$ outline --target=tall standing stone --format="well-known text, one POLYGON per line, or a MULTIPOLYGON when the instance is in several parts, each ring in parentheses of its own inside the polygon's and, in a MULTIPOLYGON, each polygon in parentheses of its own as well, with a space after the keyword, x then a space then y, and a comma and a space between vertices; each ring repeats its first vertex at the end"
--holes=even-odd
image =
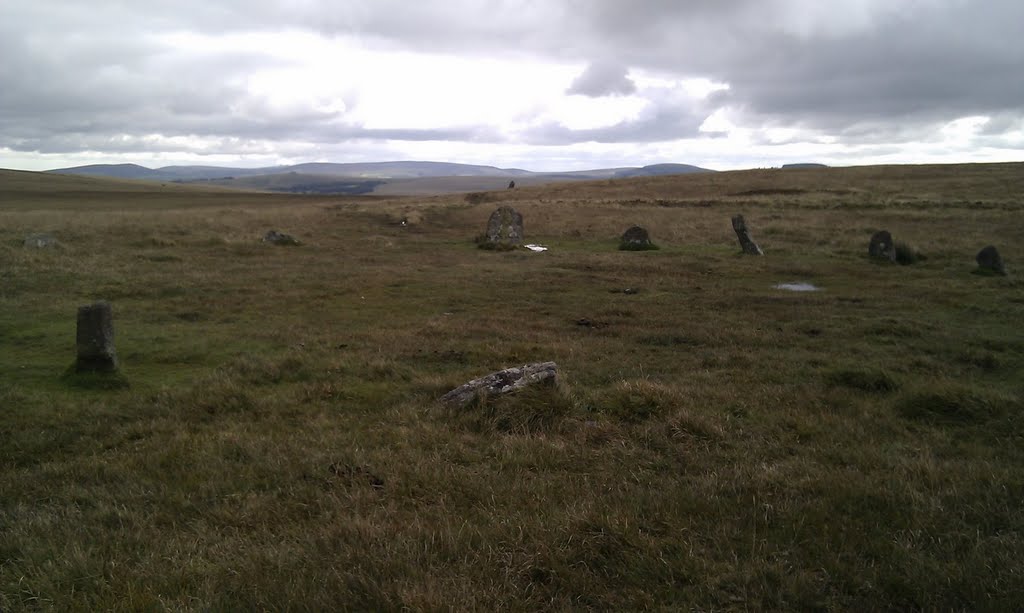
POLYGON ((76 372, 115 372, 118 367, 114 344, 114 334, 112 318, 112 307, 108 302, 102 301, 77 308, 77 333, 76 337, 77 357, 75 368, 76 372))
POLYGON ((888 231, 882 230, 873 234, 870 240, 869 247, 869 256, 873 258, 885 259, 892 262, 896 262, 896 247, 891 235, 888 231))
POLYGON ((742 215, 738 215, 731 219, 733 228, 736 233, 744 254, 757 255, 765 255, 761 249, 751 237, 742 215))
POLYGON ((495 210, 489 218, 486 235, 486 241, 491 244, 512 245, 517 245, 522 243, 524 236, 522 215, 509 206, 503 206, 495 210))
POLYGON ((998 251, 995 246, 990 245, 983 248, 976 256, 976 261, 979 268, 979 272, 991 274, 1007 275, 1004 263, 998 251))

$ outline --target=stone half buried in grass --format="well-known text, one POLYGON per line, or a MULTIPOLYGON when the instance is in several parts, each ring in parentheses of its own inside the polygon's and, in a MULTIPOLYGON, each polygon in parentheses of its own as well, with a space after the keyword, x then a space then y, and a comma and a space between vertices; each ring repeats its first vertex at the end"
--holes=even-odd
POLYGON ((301 244, 300 241, 291 235, 279 232, 275 230, 271 230, 265 234, 261 241, 280 246, 297 246, 301 244))
POLYGON ((41 249, 58 248, 61 246, 58 240, 53 235, 42 233, 36 233, 28 236, 24 239, 23 246, 26 248, 41 249))
POLYGON ((557 381, 557 366, 555 362, 540 362, 513 368, 504 369, 470 381, 444 394, 440 399, 443 404, 459 408, 467 406, 480 396, 487 397, 511 393, 530 386, 541 385, 555 385, 557 381))

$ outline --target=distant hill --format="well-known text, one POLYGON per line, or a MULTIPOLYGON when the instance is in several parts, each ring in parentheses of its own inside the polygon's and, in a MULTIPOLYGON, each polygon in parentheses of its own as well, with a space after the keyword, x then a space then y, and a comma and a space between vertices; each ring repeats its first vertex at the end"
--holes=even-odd
POLYGON ((621 178, 684 174, 700 172, 714 172, 708 169, 686 164, 663 163, 663 164, 648 165, 640 168, 619 170, 614 177, 621 178))
POLYGON ((135 164, 96 164, 71 168, 46 171, 57 174, 64 174, 86 176, 93 176, 128 179, 144 179, 157 180, 159 171, 135 164))
POLYGON ((824 168, 828 168, 828 165, 820 163, 793 163, 791 164, 785 164, 780 167, 783 169, 801 169, 824 168))
POLYGON ((432 177, 465 176, 484 176, 517 177, 538 174, 518 169, 505 169, 489 166, 423 161, 397 161, 393 162, 358 163, 306 163, 297 165, 254 168, 203 166, 170 166, 152 169, 133 164, 101 164, 57 169, 46 171, 50 173, 185 182, 294 173, 305 175, 327 175, 364 179, 406 179, 432 177))
POLYGON ((206 166, 170 166, 154 169, 134 164, 101 164, 58 169, 45 171, 54 174, 136 179, 164 182, 212 184, 229 187, 296 193, 344 194, 397 193, 407 189, 412 193, 426 193, 433 189, 440 189, 441 193, 455 191, 464 186, 470 190, 503 188, 509 180, 516 180, 523 185, 568 181, 670 175, 714 171, 687 164, 658 164, 646 166, 559 172, 534 172, 514 168, 427 161, 391 161, 368 163, 307 163, 289 166, 249 168, 206 166), (409 181, 426 181, 417 184, 409 181))

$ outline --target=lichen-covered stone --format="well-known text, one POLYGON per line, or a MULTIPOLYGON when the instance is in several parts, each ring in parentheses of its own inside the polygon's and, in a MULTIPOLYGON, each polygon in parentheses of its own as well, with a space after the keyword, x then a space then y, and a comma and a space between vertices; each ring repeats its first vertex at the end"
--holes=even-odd
POLYGON ((498 371, 477 379, 472 380, 450 391, 441 397, 440 401, 450 406, 463 407, 469 404, 479 396, 492 396, 510 393, 531 385, 545 384, 554 385, 557 381, 557 365, 553 362, 541 362, 498 371))
POLYGON ((486 242, 494 244, 517 245, 523 242, 524 235, 522 215, 509 206, 502 206, 495 210, 489 218, 486 234, 486 242))

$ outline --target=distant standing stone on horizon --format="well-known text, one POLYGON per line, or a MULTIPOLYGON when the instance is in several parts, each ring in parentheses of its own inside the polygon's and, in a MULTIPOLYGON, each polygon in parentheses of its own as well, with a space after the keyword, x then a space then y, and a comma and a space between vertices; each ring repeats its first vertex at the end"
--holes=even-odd
POLYGON ((976 256, 976 260, 980 272, 993 273, 1005 276, 1007 274, 1004 263, 998 251, 995 246, 990 245, 983 248, 976 256))
POLYGON ((486 235, 487 242, 497 244, 517 245, 522 243, 524 236, 522 215, 509 206, 502 206, 495 210, 489 218, 486 235))
POLYGON ((896 251, 895 244, 889 231, 882 230, 873 234, 870 240, 869 247, 869 256, 873 258, 887 259, 892 262, 896 262, 896 251))
POLYGON ((112 318, 112 307, 108 302, 102 301, 77 308, 77 331, 76 335, 77 355, 75 370, 79 372, 115 372, 118 367, 114 343, 114 334, 112 318))
POLYGON ((511 180, 508 185, 508 189, 514 189, 516 185, 514 180, 511 180))
POLYGON ((737 235, 739 241, 742 247, 743 253, 753 255, 764 255, 763 251, 751 237, 742 215, 737 215, 732 218, 732 226, 737 235))

